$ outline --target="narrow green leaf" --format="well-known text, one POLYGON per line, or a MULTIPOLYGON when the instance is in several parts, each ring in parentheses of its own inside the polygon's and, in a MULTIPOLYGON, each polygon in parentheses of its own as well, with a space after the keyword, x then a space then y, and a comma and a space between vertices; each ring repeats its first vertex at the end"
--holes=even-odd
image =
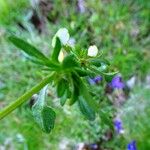
POLYGON ((106 81, 109 82, 111 82, 113 78, 118 72, 112 72, 110 73, 103 73, 106 81))
POLYGON ((89 61, 91 64, 97 67, 100 67, 102 63, 107 64, 105 65, 110 65, 109 61, 105 59, 95 58, 91 58, 89 61))
POLYGON ((59 38, 57 36, 56 38, 56 42, 52 55, 52 60, 56 61, 57 62, 58 62, 58 58, 61 48, 61 42, 59 38))
POLYGON ((30 44, 23 40, 15 36, 11 36, 7 39, 9 39, 9 41, 11 41, 14 45, 22 50, 30 56, 34 57, 40 60, 47 61, 49 61, 49 59, 42 53, 36 48, 30 44))
POLYGON ((79 89, 78 85, 74 80, 73 82, 73 88, 72 97, 71 95, 70 103, 68 104, 72 105, 78 100, 79 94, 79 89))
POLYGON ((88 71, 78 68, 75 69, 79 76, 81 77, 88 76, 88 74, 89 76, 88 71))
POLYGON ((79 89, 80 87, 80 78, 77 74, 76 76, 76 73, 72 73, 72 87, 73 85, 72 90, 73 88, 71 97, 70 102, 69 104, 72 105, 77 101, 80 93, 79 89))
POLYGON ((63 105, 66 103, 67 99, 67 89, 64 94, 60 99, 60 102, 61 106, 65 106, 63 105))
POLYGON ((88 89, 83 81, 81 79, 80 88, 80 95, 82 95, 90 107, 96 112, 98 112, 99 108, 97 103, 95 102, 97 101, 94 101, 88 90, 88 89))
POLYGON ((87 102, 83 97, 84 96, 79 96, 79 101, 78 102, 80 110, 86 118, 92 121, 95 120, 95 111, 89 106, 87 102))
POLYGON ((62 79, 58 82, 57 87, 57 93, 58 97, 62 97, 63 96, 68 85, 67 86, 67 81, 64 79, 62 79))
POLYGON ((113 76, 117 74, 118 72, 117 70, 116 72, 112 72, 108 73, 103 72, 103 74, 109 76, 113 76))
POLYGON ((80 77, 90 76, 95 75, 92 71, 88 70, 81 69, 79 68, 75 68, 75 70, 80 77))

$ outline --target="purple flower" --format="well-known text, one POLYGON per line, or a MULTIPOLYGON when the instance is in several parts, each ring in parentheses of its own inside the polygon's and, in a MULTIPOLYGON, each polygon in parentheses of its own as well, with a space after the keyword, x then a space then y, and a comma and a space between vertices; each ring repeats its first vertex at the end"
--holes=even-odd
POLYGON ((98 149, 98 145, 96 144, 90 144, 90 149, 95 150, 97 150, 98 149))
POLYGON ((98 82, 102 81, 102 77, 100 76, 96 76, 94 79, 95 83, 100 83, 98 82))
POLYGON ((101 80, 102 82, 102 77, 101 76, 97 76, 94 78, 89 78, 88 80, 91 85, 98 84, 101 80))
POLYGON ((92 86, 93 84, 94 86, 95 82, 93 78, 89 78, 88 81, 92 86))
POLYGON ((136 141, 134 140, 132 141, 129 143, 128 142, 127 149, 128 150, 137 150, 136 141))
POLYGON ((85 11, 85 9, 84 0, 78 0, 78 8, 80 12, 80 13, 84 13, 85 11))
POLYGON ((121 76, 116 75, 112 80, 111 83, 108 84, 114 89, 122 89, 126 86, 125 85, 122 81, 122 80, 121 76))
POLYGON ((115 119, 114 124, 115 129, 118 134, 123 134, 124 133, 123 124, 122 126, 122 121, 119 119, 115 119))

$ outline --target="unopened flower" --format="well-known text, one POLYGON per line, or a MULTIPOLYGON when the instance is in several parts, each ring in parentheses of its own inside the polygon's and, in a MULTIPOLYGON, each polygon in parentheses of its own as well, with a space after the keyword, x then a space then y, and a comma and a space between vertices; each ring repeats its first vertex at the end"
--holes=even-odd
POLYGON ((63 45, 66 45, 69 40, 70 36, 68 30, 65 28, 60 28, 55 35, 52 40, 52 47, 55 47, 56 41, 56 37, 58 37, 63 45))
POLYGON ((101 76, 97 76, 94 78, 89 78, 89 80, 88 80, 91 85, 98 84, 101 80, 102 82, 102 77, 101 76))
POLYGON ((98 54, 98 50, 97 46, 93 45, 89 47, 88 50, 88 56, 93 57, 94 57, 98 54))
POLYGON ((128 142, 127 149, 128 150, 137 150, 136 141, 134 140, 132 141, 129 143, 128 142))
POLYGON ((123 134, 124 132, 122 121, 118 118, 117 117, 114 121, 114 126, 117 133, 118 134, 123 134))
POLYGON ((61 50, 58 57, 59 62, 62 62, 64 59, 64 54, 62 50, 61 50))
POLYGON ((121 76, 116 75, 112 80, 111 83, 108 84, 114 89, 122 89, 126 86, 125 85, 122 81, 122 80, 121 76))

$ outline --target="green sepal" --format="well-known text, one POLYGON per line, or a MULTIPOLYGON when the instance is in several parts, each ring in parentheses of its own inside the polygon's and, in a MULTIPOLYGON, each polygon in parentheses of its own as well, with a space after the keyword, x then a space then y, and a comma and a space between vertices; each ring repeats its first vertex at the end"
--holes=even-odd
POLYGON ((57 62, 58 62, 58 58, 61 48, 61 42, 59 38, 57 36, 56 38, 56 43, 51 57, 52 59, 53 60, 57 62))

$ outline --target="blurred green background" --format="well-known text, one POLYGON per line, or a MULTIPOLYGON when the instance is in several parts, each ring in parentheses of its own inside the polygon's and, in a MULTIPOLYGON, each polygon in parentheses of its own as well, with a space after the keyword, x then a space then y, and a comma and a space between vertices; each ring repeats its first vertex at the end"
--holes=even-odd
MULTIPOLYGON (((9 34, 15 34, 36 46, 42 49, 45 54, 49 55, 51 48, 51 41, 53 36, 59 28, 64 27, 68 29, 72 39, 76 44, 79 49, 87 49, 90 45, 95 44, 104 55, 111 63, 114 68, 118 69, 124 81, 132 86, 129 96, 126 100, 126 103, 116 111, 123 112, 121 116, 126 130, 125 134, 121 136, 114 135, 112 139, 103 143, 103 147, 107 147, 108 150, 122 150, 126 148, 126 143, 133 139, 137 141, 138 150, 150 150, 150 135, 149 131, 150 127, 149 123, 150 121, 150 101, 150 52, 150 0, 12 0, 0 0, 0 109, 14 100, 42 79, 42 73, 38 67, 28 60, 24 54, 19 51, 11 44, 6 40, 9 34), (136 80, 132 82, 134 77, 136 80)), ((82 142, 88 144, 98 142, 110 126, 110 123, 101 121, 103 120, 100 116, 93 122, 89 122, 81 115, 76 106, 72 107, 66 106, 63 109, 59 104, 58 100, 55 96, 55 91, 51 87, 49 90, 49 100, 51 105, 56 108, 57 118, 54 130, 48 135, 42 132, 33 120, 29 102, 25 104, 4 119, 0 121, 0 150, 36 150, 71 150, 75 149, 78 144, 82 142)), ((108 105, 108 96, 103 99, 107 101, 102 108, 106 115, 105 120, 112 112, 112 105, 108 105)), ((98 89, 97 92, 104 91, 104 87, 93 87, 98 89)))

